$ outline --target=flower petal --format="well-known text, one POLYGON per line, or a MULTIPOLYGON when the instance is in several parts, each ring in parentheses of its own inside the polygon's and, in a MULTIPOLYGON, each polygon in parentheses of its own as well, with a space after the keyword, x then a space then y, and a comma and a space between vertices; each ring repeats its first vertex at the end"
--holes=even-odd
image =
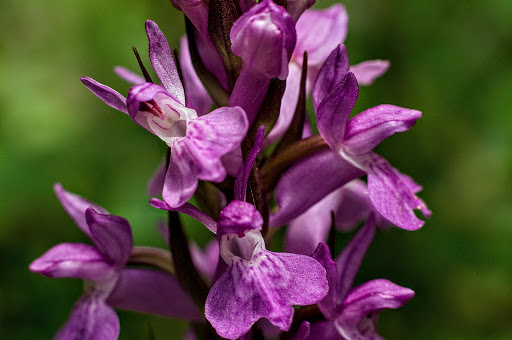
POLYGON ((188 40, 185 36, 181 38, 180 48, 179 61, 183 77, 183 82, 185 90, 186 106, 195 110, 199 117, 209 112, 213 102, 211 98, 200 80, 193 66, 188 45, 188 40))
POLYGON ((275 192, 276 201, 279 207, 278 212, 270 216, 270 225, 277 227, 287 223, 306 211, 313 205, 326 196, 326 195, 354 179, 364 175, 364 172, 343 159, 339 154, 331 150, 323 150, 301 160, 297 162, 284 173, 277 185, 275 192))
POLYGON ((126 219, 118 216, 98 213, 90 207, 86 212, 86 219, 91 231, 91 239, 97 250, 100 252, 114 264, 119 267, 123 267, 130 257, 133 245, 133 239, 130 224, 126 219))
POLYGON ((118 282, 107 301, 112 307, 128 310, 193 321, 200 321, 204 320, 191 299, 180 286, 176 278, 166 273, 157 271, 137 268, 121 270, 118 282))
POLYGON ((173 143, 170 160, 164 184, 162 195, 163 198, 168 205, 173 208, 181 206, 193 196, 198 184, 198 176, 199 170, 194 159, 191 155, 182 138, 173 143))
POLYGON ((324 99, 333 89, 336 85, 344 79, 349 69, 349 61, 347 51, 345 45, 338 45, 331 53, 321 68, 314 83, 312 95, 315 111, 319 109, 317 108, 324 99))
POLYGON ((117 340, 120 331, 119 320, 115 311, 100 298, 92 296, 85 295, 76 303, 68 321, 59 331, 55 337, 56 340, 67 340, 71 339, 90 340, 117 340))
POLYGON ((147 191, 150 196, 161 196, 167 170, 167 160, 164 158, 161 162, 151 178, 148 184, 147 191))
POLYGON ((115 66, 114 68, 114 72, 121 78, 130 83, 134 85, 138 85, 143 83, 146 82, 144 78, 144 77, 141 76, 124 67, 120 66, 115 66))
POLYGON ((384 140, 395 133, 407 131, 415 124, 417 119, 421 118, 422 113, 420 111, 398 107, 393 105, 380 105, 362 112, 351 119, 348 124, 343 144, 345 150, 350 154, 359 155, 367 153, 371 151, 384 140))
POLYGON ((381 337, 376 333, 375 324, 376 313, 388 308, 396 309, 407 303, 414 295, 414 291, 408 288, 399 286, 385 279, 377 279, 365 283, 353 289, 345 299, 342 312, 335 323, 338 330, 343 337, 347 339, 380 339, 381 337))
POLYGON ((302 64, 302 58, 304 50, 308 52, 308 64, 314 65, 323 63, 336 46, 343 43, 346 37, 348 29, 348 16, 344 7, 340 4, 336 4, 327 9, 321 10, 309 10, 303 13, 296 25, 297 37, 297 44, 293 53, 293 58, 302 64))
POLYGON ((222 107, 189 122, 185 142, 188 151, 193 158, 198 170, 198 177, 203 180, 218 182, 222 181, 226 177, 226 172, 220 159, 224 155, 235 149, 242 141, 248 129, 248 122, 244 111, 238 107, 222 107))
POLYGON ((355 277, 359 269, 368 248, 374 237, 376 228, 375 219, 374 215, 370 214, 367 222, 354 236, 340 254, 336 260, 338 271, 338 300, 340 304, 343 301, 352 287, 355 277))
POLYGON ((344 144, 345 132, 347 128, 347 122, 358 97, 358 88, 357 81, 354 75, 348 72, 342 81, 335 85, 331 91, 318 106, 316 113, 317 119, 317 126, 320 133, 330 147, 334 150, 340 150, 344 144))
POLYGON ((190 251, 193 262, 198 271, 206 277, 212 282, 218 264, 219 258, 219 246, 218 241, 215 239, 206 244, 206 245, 203 251, 194 242, 190 246, 190 251))
POLYGON ((67 277, 72 278, 77 278, 94 281, 101 281, 111 277, 116 273, 112 266, 102 254, 90 245, 78 243, 62 243, 55 246, 50 249, 40 257, 32 262, 29 267, 31 271, 53 278, 67 277))
POLYGON ((377 78, 384 74, 388 70, 390 66, 390 62, 386 60, 368 60, 352 66, 350 68, 350 72, 354 73, 357 79, 359 84, 367 86, 372 84, 375 80, 377 78))
POLYGON ((200 210, 193 205, 189 203, 185 203, 178 207, 172 207, 164 201, 154 198, 150 199, 150 205, 158 209, 164 210, 168 210, 180 212, 188 215, 199 221, 205 225, 209 229, 215 234, 217 230, 217 223, 209 216, 205 213, 200 210))
POLYGON ((85 213, 87 209, 91 207, 95 210, 100 213, 106 214, 108 213, 105 209, 98 205, 89 201, 82 197, 64 190, 64 189, 60 183, 56 183, 54 186, 54 190, 56 195, 63 207, 75 222, 80 229, 90 238, 91 234, 89 227, 86 221, 85 213))
POLYGON ((378 212, 396 226, 408 230, 416 230, 422 227, 424 222, 415 216, 413 209, 419 209, 427 219, 431 216, 431 212, 423 201, 415 195, 413 189, 417 189, 417 187, 413 187, 409 177, 404 177, 398 170, 394 168, 382 157, 373 153, 370 153, 365 156, 364 166, 368 175, 368 189, 371 200, 378 212))
POLYGON ((126 102, 126 98, 120 94, 116 91, 109 87, 100 83, 93 79, 88 77, 82 77, 81 80, 84 85, 99 98, 107 104, 113 108, 125 113, 128 113, 126 102))
POLYGON ((318 261, 325 269, 329 287, 329 290, 326 296, 318 305, 319 309, 326 318, 330 320, 336 318, 340 310, 341 302, 339 301, 338 274, 336 263, 332 258, 332 256, 328 246, 322 242, 318 246, 314 253, 312 254, 312 258, 318 261))
POLYGON ((331 212, 336 212, 343 198, 343 188, 334 191, 308 209, 307 211, 292 221, 290 223, 286 230, 285 243, 285 248, 287 252, 309 255, 313 253, 319 244, 326 241, 329 229, 332 223, 331 212))
POLYGON ((324 269, 317 261, 307 256, 282 253, 272 253, 263 249, 255 255, 250 262, 237 257, 229 268, 216 282, 211 289, 206 301, 205 310, 205 315, 220 336, 231 339, 235 339, 246 333, 257 320, 264 317, 282 330, 288 330, 291 325, 293 313, 293 305, 304 305, 316 303, 324 297, 327 292, 328 287, 324 269))
POLYGON ((308 338, 310 334, 310 323, 307 321, 303 321, 300 325, 298 330, 295 335, 290 339, 294 340, 304 340, 308 338))
POLYGON ((151 63, 161 82, 164 88, 172 95, 183 105, 185 105, 185 93, 173 58, 172 53, 166 38, 154 21, 148 20, 146 22, 146 30, 149 41, 149 56, 151 63))

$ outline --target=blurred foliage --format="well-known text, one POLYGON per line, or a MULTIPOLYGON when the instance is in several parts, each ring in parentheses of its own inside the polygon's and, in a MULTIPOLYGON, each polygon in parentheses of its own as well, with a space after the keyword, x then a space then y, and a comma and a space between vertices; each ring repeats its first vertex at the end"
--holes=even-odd
MULTIPOLYGON (((369 59, 388 59, 393 63, 391 69, 371 87, 361 88, 356 112, 383 102, 422 110, 424 116, 410 132, 394 136, 377 148, 394 166, 413 177, 425 187, 421 195, 433 211, 433 216, 420 231, 412 232, 394 229, 378 234, 367 255, 357 282, 383 277, 416 290, 416 297, 403 309, 381 313, 380 332, 391 339, 434 338, 445 339, 511 338, 512 331, 512 120, 510 95, 512 91, 512 2, 507 0, 402 2, 383 0, 345 1, 351 19, 347 45, 352 64, 369 59)), ((125 116, 106 106, 82 86, 78 77, 88 75, 126 94, 129 86, 112 73, 114 64, 138 69, 130 47, 136 45, 147 65, 147 43, 143 22, 150 17, 158 23, 174 48, 184 31, 183 16, 164 0, 139 1, 129 0, 20 1, 3 0, 0 4, 0 168, 0 258, 2 262, 0 282, 0 333, 4 339, 42 339, 51 337, 65 321, 82 288, 78 280, 51 280, 29 272, 27 265, 56 243, 87 241, 53 196, 52 185, 58 180, 69 190, 101 204, 112 213, 126 217, 132 224, 136 244, 163 245, 155 225, 165 215, 148 206, 144 193, 147 181, 163 156, 164 145, 125 116)), ((120 311, 122 339, 145 338, 152 327, 157 339, 180 338, 185 326, 180 322, 120 311)), ((320 7, 326 7, 334 1, 319 2, 320 7)))

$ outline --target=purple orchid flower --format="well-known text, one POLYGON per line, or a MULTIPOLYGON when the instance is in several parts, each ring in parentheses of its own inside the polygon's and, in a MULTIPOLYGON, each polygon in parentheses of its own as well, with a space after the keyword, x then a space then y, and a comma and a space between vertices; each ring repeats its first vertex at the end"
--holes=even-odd
POLYGON ((165 316, 200 321, 202 317, 190 299, 171 275, 161 272, 145 269, 125 268, 132 251, 133 243, 130 225, 124 218, 108 214, 105 209, 81 197, 65 191, 60 184, 55 184, 55 191, 62 205, 79 227, 91 240, 93 245, 74 243, 63 243, 53 247, 29 265, 30 270, 52 278, 66 277, 84 279, 84 295, 76 303, 68 321, 56 335, 55 339, 117 339, 120 330, 118 318, 113 308, 125 309, 165 316))
POLYGON ((376 279, 352 288, 355 276, 358 271, 365 254, 374 236, 376 227, 374 217, 371 213, 367 223, 353 238, 334 262, 331 257, 329 249, 325 243, 321 243, 313 255, 326 269, 330 288, 328 294, 324 300, 317 305, 327 320, 318 322, 312 324, 310 335, 307 339, 383 339, 376 332, 376 323, 378 314, 381 310, 391 308, 398 308, 406 304, 415 294, 411 289, 399 286, 385 279, 376 279))
POLYGON ((229 102, 230 106, 241 106, 246 112, 251 124, 259 109, 267 91, 271 78, 287 79, 288 73, 288 66, 296 41, 296 34, 294 21, 284 8, 275 4, 272 0, 264 0, 253 6, 234 23, 230 33, 233 53, 242 58, 242 69, 233 89, 229 102), (260 52, 265 48, 265 53, 260 52))
POLYGON ((133 120, 164 141, 171 149, 170 161, 165 177, 162 196, 169 205, 176 207, 184 204, 194 193, 199 179, 216 182, 222 181, 226 175, 226 171, 221 161, 221 157, 235 150, 244 138, 248 128, 248 122, 244 111, 238 107, 223 107, 199 117, 195 110, 185 106, 185 94, 167 40, 154 21, 148 20, 146 26, 149 42, 149 53, 151 63, 161 81, 163 86, 145 82, 131 88, 126 99, 116 91, 90 78, 82 78, 82 82, 95 94, 108 105, 130 115, 133 120))
POLYGON ((408 230, 415 230, 421 228, 425 222, 416 217, 413 210, 418 208, 427 218, 432 214, 423 201, 414 194, 421 188, 411 178, 400 173, 383 158, 371 150, 382 141, 395 133, 406 131, 415 124, 416 120, 421 117, 421 112, 390 105, 381 105, 367 110, 349 119, 349 116, 358 96, 358 85, 355 76, 349 71, 348 57, 344 48, 340 45, 331 54, 320 71, 313 90, 313 102, 316 113, 319 132, 330 148, 312 155, 294 164, 281 178, 276 188, 276 201, 281 209, 271 217, 271 225, 278 226, 286 223, 298 216, 329 193, 366 173, 368 177, 368 189, 370 198, 377 211, 396 226, 408 230))
MULTIPOLYGON (((235 184, 235 200, 231 202, 221 211, 218 222, 213 227, 211 220, 198 210, 192 210, 193 205, 187 204, 190 210, 186 211, 181 207, 176 210, 198 217, 209 229, 216 232, 219 245, 219 252, 227 268, 213 285, 206 300, 205 315, 220 336, 230 339, 237 339, 249 331, 254 323, 261 318, 266 318, 275 326, 285 331, 290 329, 293 315, 293 305, 307 305, 317 303, 323 299, 328 290, 324 268, 311 257, 295 254, 271 252, 265 249, 265 243, 260 231, 263 224, 263 218, 253 205, 245 202, 246 190, 249 173, 262 146, 264 129, 260 127, 257 134, 256 141, 240 171, 235 184)), ((151 204, 157 208, 171 210, 167 203, 152 198, 151 204)))
MULTIPOLYGON (((281 137, 289 126, 295 112, 300 90, 300 83, 304 51, 308 52, 308 66, 306 82, 306 94, 310 93, 315 80, 321 67, 334 48, 344 42, 348 31, 348 15, 344 7, 340 4, 336 4, 327 9, 317 10, 310 9, 304 12, 296 24, 297 42, 289 64, 289 75, 287 79, 286 88, 281 103, 281 108, 279 118, 274 127, 267 137, 265 143, 269 144, 281 137)), ((350 67, 350 71, 354 73, 360 85, 370 85, 377 78, 386 72, 390 65, 389 61, 381 60, 369 60, 350 67)), ((306 4, 307 0, 297 0, 291 4, 306 4)), ((287 8, 290 12, 290 0, 287 8)))

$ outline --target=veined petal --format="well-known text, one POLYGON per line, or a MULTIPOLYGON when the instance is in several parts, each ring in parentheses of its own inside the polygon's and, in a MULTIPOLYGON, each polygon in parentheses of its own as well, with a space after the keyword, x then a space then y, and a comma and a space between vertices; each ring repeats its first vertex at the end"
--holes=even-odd
POLYGON ((315 110, 316 111, 321 103, 328 94, 332 92, 333 88, 344 79, 349 70, 349 61, 347 51, 345 45, 338 45, 331 53, 321 68, 314 83, 312 96, 315 110))
POLYGON ((270 216, 270 225, 277 227, 286 224, 306 211, 313 205, 325 197, 326 195, 354 179, 363 176, 364 172, 345 160, 337 153, 331 150, 323 150, 301 160, 297 162, 284 173, 277 185, 275 193, 276 201, 279 207, 278 212, 270 216))
POLYGON ((336 46, 343 43, 346 37, 348 29, 348 16, 344 7, 340 4, 336 4, 327 9, 321 10, 315 10, 311 9, 303 13, 296 25, 297 37, 297 42, 293 54, 293 58, 302 64, 302 58, 304 50, 308 51, 308 64, 312 65, 321 64, 329 55, 336 46))
POLYGON ((121 270, 117 284, 106 301, 113 307, 128 310, 193 321, 200 321, 204 320, 191 299, 180 286, 176 278, 166 273, 157 271, 137 268, 121 270))
POLYGON ((115 270, 112 265, 102 254, 93 247, 89 245, 78 243, 62 243, 53 247, 40 257, 32 262, 28 268, 32 271, 53 278, 67 277, 95 281, 101 281, 110 278, 115 274, 115 270))
POLYGON ((347 128, 347 122, 358 97, 358 88, 357 81, 354 75, 348 72, 342 81, 335 85, 332 90, 319 105, 316 113, 318 130, 329 146, 334 150, 340 150, 344 144, 345 132, 347 128))
POLYGON ((141 76, 122 66, 115 66, 114 68, 114 72, 121 78, 130 83, 134 85, 138 85, 143 83, 146 82, 144 78, 144 77, 141 76))
POLYGON ((343 143, 344 148, 349 154, 359 155, 367 153, 371 151, 384 140, 390 136, 398 132, 404 132, 411 128, 422 115, 420 111, 398 107, 393 105, 380 105, 364 111, 355 116, 349 121, 343 143))
POLYGON ((313 253, 319 244, 326 241, 329 229, 332 223, 331 218, 331 212, 336 212, 343 199, 343 189, 341 188, 334 191, 318 202, 301 215, 292 221, 290 223, 286 230, 285 243, 285 248, 287 252, 309 255, 313 253))
POLYGON ((289 62, 289 74, 286 80, 286 87, 282 98, 279 116, 273 128, 265 139, 265 145, 269 145, 284 134, 288 128, 293 118, 296 109, 300 91, 300 85, 302 69, 296 62, 289 62))
POLYGON ((246 333, 257 320, 264 317, 282 330, 289 330, 292 321, 293 311, 292 305, 303 305, 317 303, 327 294, 328 287, 324 269, 317 261, 307 256, 282 253, 272 253, 259 246, 259 250, 255 250, 251 261, 246 261, 239 257, 235 257, 229 268, 216 282, 211 289, 206 301, 205 310, 205 315, 220 336, 230 339, 235 339, 246 333))
POLYGON ((123 267, 130 257, 133 245, 133 239, 130 224, 126 219, 118 216, 98 213, 90 207, 86 212, 86 219, 91 231, 91 238, 97 250, 110 260, 110 262, 119 267, 123 267))
POLYGON ((354 236, 340 254, 336 260, 338 271, 338 300, 340 304, 345 298, 352 287, 356 275, 359 270, 360 266, 368 248, 374 237, 376 228, 375 219, 374 215, 370 214, 367 222, 354 236))
POLYGON ((335 322, 336 327, 342 336, 347 339, 378 339, 382 338, 376 333, 375 324, 377 313, 384 309, 390 308, 395 309, 400 307, 407 303, 414 295, 414 291, 408 288, 399 286, 385 279, 377 279, 365 283, 353 289, 346 298, 343 304, 343 309, 340 315, 335 322))
POLYGON ((119 320, 117 315, 113 309, 105 303, 103 299, 93 296, 84 295, 75 305, 68 321, 59 331, 55 337, 56 340, 117 340, 120 331, 119 320))
POLYGON ((175 141, 171 149, 171 156, 164 184, 162 196, 165 201, 170 207, 175 208, 182 205, 193 196, 198 184, 198 178, 199 170, 195 160, 190 154, 183 138, 175 141))
POLYGON ((100 83, 93 79, 88 77, 82 77, 81 80, 84 85, 99 98, 103 101, 108 105, 115 109, 128 114, 126 102, 126 98, 120 94, 116 91, 109 87, 100 83))
POLYGON ((372 84, 375 80, 377 78, 384 74, 388 70, 390 66, 390 62, 386 60, 368 60, 352 66, 350 68, 350 72, 354 73, 357 79, 359 84, 367 86, 372 84))
POLYGON ((187 37, 183 36, 181 39, 180 47, 179 62, 182 72, 183 78, 183 82, 185 90, 186 106, 195 110, 199 117, 209 112, 213 102, 211 98, 199 78, 193 66, 190 54, 187 37))
POLYGON ((430 218, 431 212, 424 202, 414 194, 413 188, 409 177, 404 177, 398 170, 394 168, 382 157, 373 153, 363 155, 363 160, 359 162, 364 166, 368 175, 368 189, 371 200, 378 212, 392 223, 401 228, 408 230, 416 230, 422 227, 424 222, 416 217, 413 210, 418 209, 422 212, 425 217, 430 218))
POLYGON ((168 210, 180 212, 188 215, 199 221, 205 225, 209 229, 214 233, 218 232, 217 231, 217 223, 209 216, 205 213, 200 210, 193 205, 189 203, 185 203, 178 207, 172 207, 164 201, 154 198, 150 199, 150 205, 158 209, 164 210, 168 210))
POLYGON ((325 269, 329 287, 328 293, 324 299, 318 303, 318 306, 323 315, 330 320, 335 319, 338 315, 341 308, 341 302, 339 301, 338 272, 336 262, 332 258, 329 248, 326 244, 322 242, 318 246, 314 253, 312 254, 312 258, 318 261, 325 269))
POLYGON ((193 158, 198 168, 198 177, 203 180, 219 182, 225 178, 226 172, 220 159, 224 155, 235 149, 241 142, 245 136, 248 128, 248 122, 244 111, 239 107, 222 107, 189 122, 185 142, 188 151, 193 158))
POLYGON ((75 222, 78 227, 90 238, 91 234, 89 227, 86 221, 85 213, 87 209, 91 207, 95 210, 100 213, 106 214, 108 213, 105 209, 98 205, 89 201, 82 197, 78 195, 69 192, 65 190, 59 182, 54 185, 54 190, 56 195, 63 207, 75 222))
POLYGON ((147 19, 146 24, 146 30, 149 41, 149 56, 151 63, 161 82, 165 89, 177 99, 180 104, 185 105, 185 93, 176 67, 174 61, 170 47, 164 35, 160 30, 157 24, 153 21, 147 19))

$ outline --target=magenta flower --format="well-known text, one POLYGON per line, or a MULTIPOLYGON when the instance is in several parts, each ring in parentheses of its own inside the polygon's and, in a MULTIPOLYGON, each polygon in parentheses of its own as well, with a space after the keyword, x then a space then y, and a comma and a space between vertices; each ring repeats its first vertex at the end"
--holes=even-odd
POLYGON ((132 251, 133 243, 130 225, 124 218, 108 214, 103 208, 88 201, 81 197, 65 191, 58 183, 55 187, 56 194, 63 206, 79 227, 92 240, 92 245, 73 243, 63 243, 53 247, 29 265, 30 270, 52 278, 68 277, 84 279, 84 294, 76 303, 68 321, 56 335, 56 339, 117 339, 119 332, 119 320, 113 308, 119 308, 198 321, 203 319, 192 302, 180 287, 174 277, 165 273, 145 269, 125 268, 132 251))
MULTIPOLYGON (((191 215, 202 222, 211 230, 216 232, 219 243, 219 252, 227 268, 219 277, 210 290, 205 305, 205 316, 220 336, 229 339, 237 339, 249 331, 254 323, 261 318, 266 318, 275 326, 284 331, 290 330, 293 314, 293 305, 304 305, 315 304, 323 299, 328 290, 328 286, 323 267, 311 257, 295 254, 271 252, 265 249, 265 243, 260 231, 263 224, 263 218, 253 205, 244 201, 249 173, 261 148, 264 130, 260 126, 255 144, 239 172, 235 185, 235 200, 222 210, 216 225, 212 225, 212 219, 189 204, 175 210, 191 215)), ((164 202, 152 198, 151 204, 159 209, 174 210, 164 202)))
POLYGON ((424 202, 415 195, 419 187, 411 178, 400 173, 383 158, 371 150, 382 141, 397 132, 407 131, 421 116, 421 112, 389 105, 381 105, 367 110, 349 119, 349 116, 358 96, 358 85, 355 77, 349 70, 349 64, 345 49, 340 46, 332 52, 319 73, 313 91, 313 102, 316 113, 319 132, 331 149, 324 150, 295 163, 282 177, 276 188, 276 201, 281 209, 271 217, 271 225, 278 226, 284 224, 303 213, 310 207, 331 192, 366 173, 368 177, 368 189, 370 198, 377 211, 385 218, 397 226, 409 230, 415 230, 421 228, 424 222, 416 217, 413 210, 418 208, 427 218, 431 214, 424 202))
POLYGON ((234 23, 230 33, 233 53, 242 58, 242 69, 233 89, 229 102, 230 106, 240 106, 246 111, 249 121, 252 123, 259 109, 267 91, 271 78, 287 79, 288 73, 288 66, 296 41, 296 34, 294 21, 284 8, 275 4, 272 0, 264 0, 253 6, 234 23))
POLYGON ((377 334, 376 325, 378 313, 384 309, 401 307, 413 297, 415 293, 411 289, 399 286, 385 279, 376 279, 352 288, 355 276, 358 271, 365 254, 373 238, 376 226, 374 218, 371 214, 366 225, 357 233, 334 262, 331 257, 329 249, 325 243, 321 243, 313 255, 326 269, 329 283, 329 292, 325 299, 317 305, 327 320, 311 324, 311 335, 306 339, 383 339, 377 334))
POLYGON ((238 107, 223 107, 199 117, 195 110, 185 106, 185 94, 168 44, 165 37, 153 21, 147 20, 146 26, 149 42, 149 52, 151 63, 161 81, 163 86, 145 82, 131 88, 126 99, 116 91, 89 78, 82 78, 82 82, 94 93, 108 105, 128 114, 137 123, 164 141, 171 149, 170 163, 165 176, 162 196, 169 205, 175 207, 182 205, 194 194, 199 179, 216 182, 222 181, 227 174, 220 158, 237 148, 247 132, 248 122, 244 111, 238 107))
MULTIPOLYGON (((296 108, 299 95, 304 51, 308 52, 308 65, 306 83, 306 93, 309 94, 321 67, 334 48, 339 45, 344 43, 348 30, 348 15, 344 7, 340 4, 336 4, 327 9, 317 10, 312 9, 305 11, 296 24, 297 42, 289 64, 289 75, 287 79, 286 88, 281 103, 281 108, 279 118, 274 127, 267 137, 266 143, 269 144, 282 136, 289 126, 296 108)), ((354 73, 360 85, 370 85, 378 77, 385 73, 389 67, 390 63, 384 60, 370 60, 350 67, 350 71, 354 73)), ((299 0, 292 2, 288 1, 288 11, 290 11, 290 4, 303 6, 308 4, 306 0, 299 0)))

